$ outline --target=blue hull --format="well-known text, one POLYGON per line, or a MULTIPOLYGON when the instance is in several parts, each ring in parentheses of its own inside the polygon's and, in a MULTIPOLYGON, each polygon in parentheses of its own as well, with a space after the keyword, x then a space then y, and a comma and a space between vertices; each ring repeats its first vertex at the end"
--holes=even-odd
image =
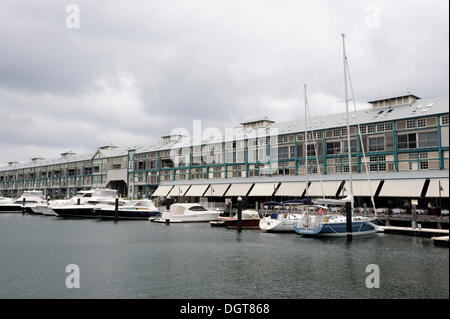
MULTIPOLYGON (((296 223, 294 226, 295 233, 305 236, 314 236, 333 237, 342 237, 347 235, 347 227, 346 223, 320 223, 318 227, 298 227, 296 223)), ((377 231, 374 226, 365 221, 358 221, 356 222, 352 222, 352 235, 357 236, 368 235, 376 233, 377 231)), ((377 220, 371 220, 370 223, 377 225, 379 221, 377 220)))

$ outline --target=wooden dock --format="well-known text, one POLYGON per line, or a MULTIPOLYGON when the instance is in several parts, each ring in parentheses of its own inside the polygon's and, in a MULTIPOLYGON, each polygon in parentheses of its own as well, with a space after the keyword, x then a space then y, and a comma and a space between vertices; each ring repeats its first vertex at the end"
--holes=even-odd
POLYGON ((430 238, 433 240, 435 246, 447 247, 448 249, 449 245, 449 236, 442 236, 440 237, 434 237, 430 238))
POLYGON ((443 236, 447 235, 447 239, 448 241, 449 230, 447 229, 420 228, 405 227, 387 226, 386 226, 378 226, 384 233, 397 234, 413 236, 425 237, 429 238, 443 236))

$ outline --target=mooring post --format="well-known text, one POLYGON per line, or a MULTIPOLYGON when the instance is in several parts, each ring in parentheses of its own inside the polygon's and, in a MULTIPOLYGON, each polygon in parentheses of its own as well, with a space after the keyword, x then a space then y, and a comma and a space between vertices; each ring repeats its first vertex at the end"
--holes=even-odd
POLYGON ((240 197, 238 197, 237 202, 238 209, 237 214, 237 228, 238 232, 241 232, 242 228, 242 198, 240 197))
POLYGON ((24 196, 23 200, 22 209, 22 214, 25 214, 25 209, 26 211, 25 204, 26 200, 24 196))
POLYGON ((77 205, 80 205, 80 198, 77 198, 77 205))
POLYGON ((347 204, 345 205, 346 209, 346 227, 347 237, 347 241, 350 242, 352 241, 352 206, 350 201, 345 203, 347 204))
POLYGON ((366 216, 367 210, 367 205, 365 202, 363 205, 363 216, 366 216))
POLYGON ((412 229, 416 229, 417 224, 417 220, 416 205, 412 205, 412 229))
POLYGON ((118 211, 119 203, 119 199, 117 196, 115 199, 115 207, 114 216, 114 220, 117 221, 118 217, 118 211))

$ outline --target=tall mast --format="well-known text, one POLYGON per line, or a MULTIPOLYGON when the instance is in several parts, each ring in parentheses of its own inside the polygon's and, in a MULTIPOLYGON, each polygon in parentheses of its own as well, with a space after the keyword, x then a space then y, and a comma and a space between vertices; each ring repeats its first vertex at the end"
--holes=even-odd
POLYGON ((353 214, 354 203, 353 196, 352 173, 352 165, 351 152, 350 129, 349 112, 349 108, 348 101, 349 103, 348 94, 347 81, 348 77, 347 72, 347 58, 345 46, 345 34, 341 34, 343 43, 343 51, 344 73, 345 95, 346 113, 347 135, 348 158, 349 172, 350 193, 351 197, 351 202, 352 212, 353 214))
POLYGON ((305 196, 308 197, 308 169, 307 150, 308 152, 307 143, 308 139, 307 138, 308 134, 307 125, 307 109, 308 105, 307 94, 307 86, 305 83, 304 88, 304 98, 305 118, 305 150, 304 154, 305 162, 305 189, 306 191, 305 196))

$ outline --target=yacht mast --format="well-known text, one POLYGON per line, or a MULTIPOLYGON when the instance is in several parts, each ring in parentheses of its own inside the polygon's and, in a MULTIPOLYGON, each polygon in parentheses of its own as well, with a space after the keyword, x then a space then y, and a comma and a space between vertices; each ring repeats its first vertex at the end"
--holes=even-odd
POLYGON ((345 46, 345 34, 341 34, 343 43, 344 74, 345 94, 346 113, 347 135, 348 158, 349 172, 350 193, 351 199, 351 203, 352 213, 353 215, 354 204, 353 195, 352 172, 351 146, 350 133, 349 109, 348 101, 349 103, 348 95, 347 78, 348 80, 347 69, 347 58, 345 46))
POLYGON ((305 196, 307 199, 308 195, 308 164, 307 155, 308 151, 307 144, 308 139, 307 138, 308 134, 307 125, 307 108, 308 104, 307 95, 307 86, 305 83, 304 88, 304 94, 305 122, 305 149, 304 153, 305 163, 305 189, 306 191, 305 196))

